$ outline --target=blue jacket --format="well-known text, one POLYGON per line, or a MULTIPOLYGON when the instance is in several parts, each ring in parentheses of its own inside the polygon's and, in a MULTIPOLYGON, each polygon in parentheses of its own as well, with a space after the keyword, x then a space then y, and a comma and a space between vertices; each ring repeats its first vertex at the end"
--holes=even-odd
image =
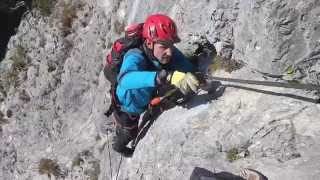
MULTIPOLYGON (((119 72, 118 77, 118 85, 116 90, 116 94, 120 103, 122 111, 134 114, 140 114, 146 110, 150 101, 153 97, 157 85, 156 80, 156 75, 159 70, 161 70, 161 66, 159 62, 156 61, 152 62, 144 57, 143 52, 138 49, 131 49, 124 55, 124 59, 119 72)), ((177 70, 183 72, 193 72, 193 66, 179 50, 175 47, 170 63, 166 65, 166 69, 172 71, 177 70)))

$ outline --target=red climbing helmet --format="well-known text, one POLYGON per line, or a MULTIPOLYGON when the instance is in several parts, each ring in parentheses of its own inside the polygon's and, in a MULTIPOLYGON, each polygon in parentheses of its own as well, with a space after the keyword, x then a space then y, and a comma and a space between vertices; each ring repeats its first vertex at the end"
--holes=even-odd
POLYGON ((180 39, 177 34, 177 29, 175 24, 173 20, 169 17, 165 15, 159 14, 153 14, 155 15, 150 15, 146 20, 143 26, 143 38, 147 39, 153 42, 160 42, 169 43, 171 44, 180 42, 180 39))

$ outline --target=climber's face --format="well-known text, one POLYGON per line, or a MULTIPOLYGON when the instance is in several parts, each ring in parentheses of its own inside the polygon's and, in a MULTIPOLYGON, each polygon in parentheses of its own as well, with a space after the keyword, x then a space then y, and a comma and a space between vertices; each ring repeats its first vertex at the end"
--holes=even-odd
MULTIPOLYGON (((173 46, 168 44, 160 43, 156 43, 158 42, 154 43, 153 44, 153 54, 161 64, 165 64, 169 63, 172 57, 173 51, 173 46)), ((147 44, 148 48, 152 49, 152 44, 147 44)))
POLYGON ((165 64, 169 63, 172 57, 172 55, 173 51, 172 46, 170 46, 158 43, 155 43, 154 48, 154 55, 158 60, 161 64, 165 64))

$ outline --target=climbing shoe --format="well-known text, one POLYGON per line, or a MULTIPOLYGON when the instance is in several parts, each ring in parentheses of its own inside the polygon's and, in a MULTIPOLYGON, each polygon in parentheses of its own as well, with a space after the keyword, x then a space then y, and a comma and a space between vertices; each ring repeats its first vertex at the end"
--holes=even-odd
POLYGON ((124 151, 119 152, 123 157, 127 157, 128 158, 132 157, 133 153, 134 153, 134 149, 128 148, 127 147, 122 150, 124 151))

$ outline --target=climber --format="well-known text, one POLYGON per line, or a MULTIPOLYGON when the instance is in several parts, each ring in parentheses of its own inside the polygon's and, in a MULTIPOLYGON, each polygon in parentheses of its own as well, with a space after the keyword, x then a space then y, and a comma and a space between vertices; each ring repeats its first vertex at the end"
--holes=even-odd
POLYGON ((140 48, 131 49, 125 53, 117 79, 117 83, 115 89, 114 98, 116 102, 116 107, 112 112, 116 123, 116 129, 112 144, 113 149, 126 157, 131 157, 135 149, 127 147, 128 143, 136 138, 138 133, 138 126, 140 115, 148 109, 149 102, 159 92, 162 87, 172 86, 178 89, 184 95, 190 94, 196 92, 199 86, 199 80, 192 74, 194 67, 178 49, 173 44, 180 42, 177 32, 176 26, 173 20, 168 16, 160 14, 149 15, 143 25, 142 34, 143 42, 140 48))

